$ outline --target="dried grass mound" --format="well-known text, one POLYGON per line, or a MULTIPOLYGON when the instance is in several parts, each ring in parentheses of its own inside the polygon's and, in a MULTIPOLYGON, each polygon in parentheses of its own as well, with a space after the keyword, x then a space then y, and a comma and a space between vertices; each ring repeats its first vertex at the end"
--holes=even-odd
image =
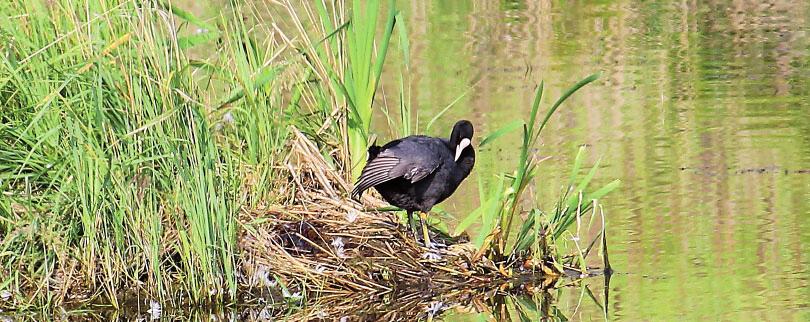
MULTIPOLYGON (((341 175, 330 169, 315 145, 300 132, 293 130, 292 151, 286 163, 294 189, 293 204, 278 208, 265 209, 251 216, 258 223, 243 231, 243 235, 239 238, 244 281, 253 290, 260 293, 268 289, 280 289, 285 299, 319 295, 322 299, 332 296, 345 297, 360 293, 367 297, 400 293, 404 290, 448 290, 460 288, 470 289, 490 284, 504 278, 492 262, 476 253, 473 247, 466 243, 457 244, 444 240, 449 245, 438 249, 428 249, 416 243, 404 226, 400 227, 396 214, 389 212, 366 212, 362 205, 346 197, 351 186, 341 175)), ((372 206, 384 206, 384 202, 367 194, 363 203, 372 206)))

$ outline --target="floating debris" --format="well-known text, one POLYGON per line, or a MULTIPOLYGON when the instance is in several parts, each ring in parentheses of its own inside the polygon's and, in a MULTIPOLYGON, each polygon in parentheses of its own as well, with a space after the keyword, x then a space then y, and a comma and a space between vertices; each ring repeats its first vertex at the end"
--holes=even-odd
POLYGON ((426 310, 426 311, 431 318, 441 312, 444 307, 444 303, 441 301, 434 301, 429 304, 426 310))
POLYGON ((222 121, 227 124, 233 124, 235 120, 231 112, 229 111, 224 114, 222 118, 222 121))
POLYGON ((440 254, 432 252, 427 252, 422 255, 423 260, 424 259, 433 260, 439 260, 442 258, 440 254))
POLYGON ((147 309, 147 313, 149 313, 151 321, 152 320, 156 320, 160 319, 162 312, 162 308, 159 302, 152 300, 150 300, 150 307, 148 311, 147 309))
POLYGON ((267 307, 265 307, 259 312, 258 317, 259 319, 263 321, 268 321, 272 320, 272 314, 270 310, 269 311, 267 307))
POLYGON ((349 223, 353 223, 356 221, 359 216, 359 211, 353 209, 346 213, 346 219, 349 223))
POLYGON ((344 247, 344 243, 342 237, 339 237, 335 238, 331 245, 335 247, 336 255, 340 258, 347 258, 349 257, 345 254, 344 247))
POLYGON ((331 244, 333 246, 337 249, 342 249, 344 246, 343 238, 341 237, 336 237, 331 244))
POLYGON ((270 274, 267 266, 263 265, 259 265, 257 269, 252 276, 250 282, 251 285, 254 286, 275 287, 277 282, 270 279, 270 274))
POLYGON ((301 292, 290 293, 290 292, 287 288, 283 288, 282 291, 282 295, 286 300, 300 301, 303 297, 301 293, 301 292))

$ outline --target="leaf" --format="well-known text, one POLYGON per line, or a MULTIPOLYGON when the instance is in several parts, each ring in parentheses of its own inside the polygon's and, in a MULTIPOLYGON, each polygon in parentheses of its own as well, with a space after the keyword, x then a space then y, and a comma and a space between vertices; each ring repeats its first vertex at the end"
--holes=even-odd
POLYGON ((574 160, 574 164, 570 175, 569 184, 571 186, 573 186, 577 176, 578 175, 581 168, 584 157, 586 146, 582 145, 579 149, 574 160))
POLYGON ((578 192, 580 191, 584 193, 586 190, 591 181, 595 175, 598 168, 601 163, 601 158, 596 161, 596 162, 583 179, 579 183, 576 190, 578 192))
POLYGON ((542 97, 544 89, 544 81, 541 82, 536 91, 534 100, 531 106, 530 119, 528 125, 530 129, 529 133, 533 133, 536 117, 542 97))
POLYGON ((617 179, 609 183, 604 186, 598 190, 588 195, 589 199, 592 200, 599 199, 617 188, 621 185, 621 180, 617 179))
POLYGON ((483 211, 484 207, 478 207, 467 215, 456 227, 453 232, 453 236, 458 236, 470 226, 475 223, 477 219, 481 218, 483 211))
POLYGON ((208 31, 200 33, 186 36, 178 37, 177 41, 178 45, 181 49, 187 49, 199 45, 211 42, 217 39, 221 35, 217 32, 208 31))
POLYGON ((324 37, 315 44, 317 45, 325 41, 330 39, 336 35, 336 34, 345 29, 350 25, 350 21, 346 21, 324 37))
MULTIPOLYGON (((385 27, 385 32, 381 41, 378 55, 374 70, 375 78, 374 85, 378 84, 380 79, 387 51, 390 43, 390 39, 393 31, 394 25, 395 20, 398 13, 396 9, 395 2, 394 0, 390 0, 389 3, 389 10, 385 27)), ((375 30, 371 30, 372 36, 375 30)), ((373 40, 371 43, 373 44, 373 40)))
POLYGON ((201 28, 207 29, 209 31, 219 32, 217 27, 204 21, 193 14, 180 8, 173 4, 168 4, 164 1, 160 1, 159 4, 164 10, 168 11, 182 20, 193 24, 201 28))
POLYGON ((425 130, 428 131, 437 120, 442 116, 452 107, 465 96, 466 96, 466 94, 470 92, 474 85, 469 87, 466 91, 457 97, 450 103, 434 116, 428 123, 425 130))
MULTIPOLYGON (((255 90, 265 85, 274 79, 278 75, 281 70, 283 70, 283 66, 271 66, 263 69, 255 78, 254 85, 251 90, 255 90)), ((230 93, 230 95, 219 104, 219 108, 232 103, 240 99, 245 96, 245 88, 241 88, 235 90, 230 93)))
POLYGON ((409 69, 410 65, 410 45, 408 37, 407 29, 404 23, 403 24, 404 18, 401 13, 397 13, 395 20, 397 29, 400 43, 402 48, 403 60, 406 69, 409 69))
POLYGON ((580 81, 566 91, 553 105, 542 122, 535 135, 535 136, 539 135, 542 130, 548 122, 550 118, 563 102, 565 101, 573 94, 581 88, 591 82, 599 78, 601 74, 601 72, 591 75, 580 81))
POLYGON ((488 144, 496 139, 513 131, 523 125, 523 120, 515 120, 486 136, 479 144, 479 148, 484 146, 488 144))

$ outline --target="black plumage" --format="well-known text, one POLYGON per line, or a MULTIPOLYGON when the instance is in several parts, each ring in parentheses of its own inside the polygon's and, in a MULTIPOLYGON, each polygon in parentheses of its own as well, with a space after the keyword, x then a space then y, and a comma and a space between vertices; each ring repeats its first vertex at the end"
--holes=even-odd
POLYGON ((368 151, 369 155, 368 160, 352 192, 352 198, 359 199, 364 191, 374 186, 387 202, 407 211, 410 219, 413 212, 419 211, 423 224, 423 231, 426 244, 430 245, 424 221, 425 216, 434 206, 452 195, 460 184, 469 174, 474 166, 475 153, 471 143, 474 130, 470 121, 462 120, 455 124, 449 139, 438 138, 420 135, 414 135, 392 141, 382 146, 371 146, 368 151))

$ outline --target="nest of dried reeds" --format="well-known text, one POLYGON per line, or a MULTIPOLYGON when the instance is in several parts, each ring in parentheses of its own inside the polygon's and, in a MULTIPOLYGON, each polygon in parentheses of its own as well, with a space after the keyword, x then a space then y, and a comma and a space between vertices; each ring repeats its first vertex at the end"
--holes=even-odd
MULTIPOLYGON (((291 153, 285 162, 293 189, 292 203, 282 207, 263 209, 248 216, 252 221, 242 232, 240 247, 244 281, 255 295, 275 294, 272 300, 297 301, 317 295, 322 302, 327 299, 344 300, 362 293, 364 298, 410 293, 407 297, 414 299, 451 290, 465 289, 469 290, 501 283, 512 278, 468 243, 459 243, 449 239, 439 241, 446 245, 431 250, 418 244, 393 212, 367 211, 365 206, 347 198, 351 185, 336 171, 331 169, 314 144, 299 131, 293 130, 291 153), (414 295, 413 289, 424 294, 414 295)), ((367 193, 362 203, 373 208, 384 206, 385 202, 367 193)))

